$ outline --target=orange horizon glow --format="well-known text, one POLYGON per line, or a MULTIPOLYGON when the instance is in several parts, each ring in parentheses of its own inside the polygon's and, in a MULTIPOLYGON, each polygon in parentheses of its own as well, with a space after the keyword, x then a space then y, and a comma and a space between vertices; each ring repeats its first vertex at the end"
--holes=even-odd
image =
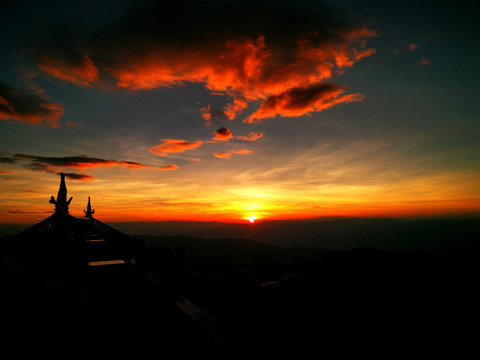
MULTIPOLYGON (((480 201, 466 201, 454 207, 448 202, 441 202, 423 206, 399 205, 394 209, 389 207, 373 206, 366 208, 360 205, 352 205, 346 206, 342 209, 328 208, 321 210, 305 208, 295 213, 289 208, 278 208, 274 210, 260 209, 254 214, 244 208, 236 210, 212 212, 204 212, 201 206, 196 211, 181 209, 159 209, 153 211, 125 207, 117 208, 96 202, 94 197, 92 207, 96 209, 96 218, 104 222, 148 222, 181 221, 239 223, 265 221, 298 220, 310 220, 326 218, 399 218, 450 217, 454 217, 478 214, 480 209, 480 201)), ((21 224, 32 225, 48 217, 54 212, 44 200, 45 204, 36 206, 27 211, 16 210, 2 211, 2 217, 1 224, 21 224)), ((84 218, 82 209, 86 208, 86 200, 84 206, 72 202, 70 209, 70 214, 75 217, 84 218)))

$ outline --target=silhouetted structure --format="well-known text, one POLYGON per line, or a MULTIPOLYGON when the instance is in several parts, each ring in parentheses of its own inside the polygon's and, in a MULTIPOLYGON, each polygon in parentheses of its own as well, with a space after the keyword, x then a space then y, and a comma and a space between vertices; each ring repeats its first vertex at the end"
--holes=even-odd
POLYGON ((72 196, 67 202, 67 191, 65 181, 65 175, 63 172, 59 175, 61 176, 61 181, 56 201, 52 195, 51 198, 49 202, 55 205, 55 213, 58 215, 64 216, 68 215, 68 207, 73 198, 72 196))
MULTIPOLYGON (((95 316, 95 321, 120 336, 132 336, 131 331, 121 332, 123 327, 137 327, 137 320, 141 318, 150 320, 157 316, 162 325, 156 330, 169 346, 188 335, 207 342, 220 340, 220 330, 213 330, 215 322, 178 293, 179 271, 186 260, 184 247, 179 249, 180 257, 174 249, 151 248, 142 240, 135 239, 113 228, 94 218, 89 197, 85 218, 78 218, 69 214, 69 206, 73 197, 67 201, 67 189, 65 181, 65 174, 61 173, 60 185, 56 199, 52 196, 49 202, 55 205, 55 213, 1 244, 1 260, 2 280, 6 274, 7 286, 3 285, 2 294, 8 294, 11 302, 7 306, 23 312, 25 307, 30 307, 31 303, 39 304, 42 312, 48 313, 48 318, 42 321, 63 321, 66 314, 75 314, 75 321, 80 322, 91 320, 95 316), (89 316, 81 316, 83 310, 89 316), (204 319, 210 319, 207 326, 204 319)), ((144 331, 152 332, 150 327, 144 331)), ((85 324, 91 329, 91 323, 85 324)), ((141 334, 141 329, 135 329, 141 334)))
POLYGON ((85 211, 84 209, 85 217, 86 218, 92 218, 95 211, 91 209, 90 196, 88 198, 87 210, 85 211))

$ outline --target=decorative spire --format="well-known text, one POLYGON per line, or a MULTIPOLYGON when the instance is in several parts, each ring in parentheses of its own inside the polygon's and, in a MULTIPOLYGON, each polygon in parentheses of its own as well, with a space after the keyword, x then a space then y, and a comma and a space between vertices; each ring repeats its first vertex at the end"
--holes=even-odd
POLYGON ((65 175, 62 171, 60 174, 61 178, 61 180, 58 193, 56 201, 52 195, 51 198, 49 202, 55 205, 55 214, 62 215, 68 215, 68 207, 73 197, 71 197, 67 202, 67 190, 65 182, 65 175))
POLYGON ((87 211, 83 210, 85 214, 85 218, 92 218, 95 211, 91 209, 90 196, 88 198, 87 211))

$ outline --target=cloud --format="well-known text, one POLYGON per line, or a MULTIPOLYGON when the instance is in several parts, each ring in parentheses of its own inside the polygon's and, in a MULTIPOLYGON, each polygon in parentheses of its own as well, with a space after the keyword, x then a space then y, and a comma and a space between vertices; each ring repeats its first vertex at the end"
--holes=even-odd
POLYGON ((410 51, 414 51, 418 49, 419 48, 419 44, 415 43, 412 43, 411 45, 410 43, 408 47, 410 51))
POLYGON ((344 89, 332 83, 320 83, 307 87, 301 87, 288 89, 284 92, 268 97, 258 110, 243 122, 254 123, 261 122, 262 119, 279 115, 285 117, 290 117, 301 116, 316 111, 321 111, 337 104, 358 101, 362 101, 363 97, 360 93, 344 95, 344 89))
POLYGON ((424 67, 422 66, 427 66, 431 64, 431 60, 426 58, 424 58, 422 57, 419 61, 419 66, 424 67))
POLYGON ((218 158, 226 159, 230 158, 231 154, 232 153, 218 152, 217 152, 212 155, 218 158))
POLYGON ((416 51, 419 47, 420 45, 417 43, 411 43, 405 48, 401 48, 393 50, 393 53, 398 56, 404 54, 407 50, 410 52, 416 51))
MULTIPOLYGON (((97 177, 85 174, 69 173, 64 173, 66 177, 72 180, 84 181, 85 182, 91 181, 97 177)), ((57 175, 60 175, 60 173, 57 173, 57 175)))
POLYGON ((0 81, 0 119, 7 120, 13 120, 25 122, 36 125, 41 125, 45 122, 52 127, 59 127, 58 121, 65 113, 62 105, 50 102, 44 95, 38 93, 27 94, 0 81))
POLYGON ((177 170, 179 167, 176 165, 172 165, 172 164, 170 165, 162 166, 157 168, 157 169, 169 171, 167 170, 177 170))
POLYGON ((214 136, 213 140, 220 141, 227 141, 233 138, 233 134, 230 131, 230 130, 224 127, 222 127, 214 132, 215 134, 215 138, 214 136))
POLYGON ((242 155, 249 154, 253 153, 253 151, 246 149, 240 149, 242 150, 235 151, 233 150, 229 152, 217 152, 212 155, 216 157, 218 158, 227 159, 229 159, 230 158, 232 154, 242 155))
POLYGON ((98 70, 93 63, 88 54, 81 50, 75 50, 77 51, 60 52, 58 51, 54 54, 43 54, 37 57, 37 67, 47 74, 59 79, 79 85, 87 86, 98 80, 99 76, 98 70))
POLYGON ((33 214, 46 213, 50 213, 53 211, 26 211, 19 209, 11 209, 7 211, 7 213, 16 214, 33 214))
POLYGON ((178 169, 178 165, 168 165, 157 167, 150 166, 135 162, 129 161, 122 161, 118 164, 124 167, 126 167, 133 170, 156 169, 161 170, 174 170, 178 169))
POLYGON ((154 146, 149 149, 149 152, 162 156, 165 156, 171 153, 178 153, 183 152, 187 150, 195 149, 201 146, 204 143, 201 141, 189 141, 178 139, 161 139, 161 144, 154 146))
MULTIPOLYGON (((375 50, 367 47, 366 41, 378 34, 361 23, 348 20, 344 13, 336 13, 323 4, 313 0, 275 2, 266 0, 222 1, 187 0, 167 3, 152 1, 141 3, 93 34, 89 34, 66 48, 61 42, 38 57, 38 67, 50 75, 78 85, 87 86, 100 81, 110 81, 116 88, 134 91, 149 90, 161 87, 181 86, 187 83, 200 83, 213 94, 226 96, 230 101, 222 110, 214 109, 209 105, 200 109, 208 124, 215 117, 235 118, 252 103, 262 102, 296 88, 308 88, 316 84, 330 81, 336 75, 340 75, 358 61, 373 54, 375 50)), ((309 111, 321 111, 326 107, 316 107, 309 111)), ((257 122, 266 117, 257 117, 257 122)), ((341 102, 333 101, 332 106, 341 102)))
POLYGON ((241 150, 235 151, 231 151, 232 154, 237 154, 241 155, 253 153, 253 151, 247 149, 243 149, 241 150))
POLYGON ((48 170, 55 167, 64 168, 86 169, 109 166, 114 166, 120 164, 114 160, 108 160, 97 158, 89 157, 85 155, 81 156, 63 157, 46 157, 30 155, 20 154, 15 154, 15 158, 22 160, 27 160, 31 161, 29 167, 35 169, 42 170, 48 170))
POLYGON ((211 125, 212 123, 212 119, 217 118, 228 119, 227 115, 224 110, 212 108, 211 105, 206 106, 200 109, 202 116, 206 121, 206 125, 211 125))
POLYGON ((11 164, 15 163, 16 161, 17 160, 13 157, 7 157, 3 156, 1 157, 0 158, 0 163, 11 164))
MULTIPOLYGON (((146 169, 161 170, 177 170, 179 166, 171 164, 162 166, 151 166, 131 161, 126 161, 108 160, 99 158, 89 157, 85 155, 81 156, 63 157, 46 157, 22 154, 15 154, 13 159, 20 161, 25 161, 24 167, 30 170, 51 173, 59 173, 57 169, 76 169, 83 170, 101 167, 121 166, 133 170, 142 170, 146 169)), ((65 173, 66 176, 74 180, 90 181, 96 178, 88 174, 65 173)))
POLYGON ((263 137, 265 135, 260 131, 255 131, 257 132, 252 132, 246 135, 242 136, 238 136, 235 138, 239 140, 250 141, 255 141, 263 137))

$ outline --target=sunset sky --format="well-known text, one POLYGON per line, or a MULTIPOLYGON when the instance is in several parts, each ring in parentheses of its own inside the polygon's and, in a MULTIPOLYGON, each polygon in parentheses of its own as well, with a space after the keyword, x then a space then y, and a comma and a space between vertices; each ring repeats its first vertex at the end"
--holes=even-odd
POLYGON ((336 216, 400 217, 473 214, 480 212, 480 94, 478 90, 480 55, 478 47, 480 5, 475 1, 247 1, 178 1, 172 2, 121 0, 36 1, 6 0, 0 6, 0 223, 32 224, 48 216, 54 207, 47 200, 58 192, 59 172, 66 173, 71 215, 82 216, 90 195, 97 219, 104 221, 156 221, 167 220, 246 221, 253 216, 257 219, 297 219, 336 216))

